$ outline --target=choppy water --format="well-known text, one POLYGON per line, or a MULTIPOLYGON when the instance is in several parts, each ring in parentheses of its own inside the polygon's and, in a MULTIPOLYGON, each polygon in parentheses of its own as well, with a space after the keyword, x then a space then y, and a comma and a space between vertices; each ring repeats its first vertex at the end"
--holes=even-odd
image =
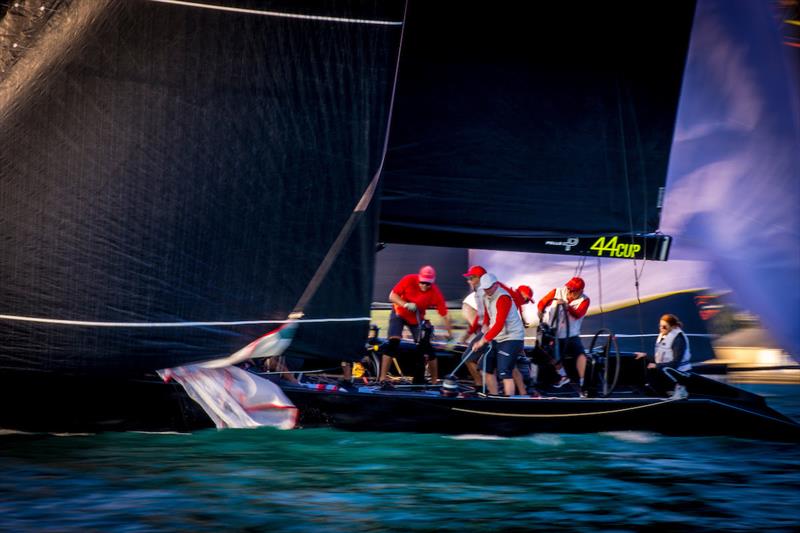
MULTIPOLYGON (((190 435, 128 433, 75 436, 0 434, 0 529, 14 531, 116 530, 121 531, 217 531, 221 529, 267 531, 552 530, 640 531, 645 530, 800 530, 800 445, 725 438, 678 438, 640 433, 580 435, 540 435, 510 439, 407 434, 351 433, 328 429, 288 431, 256 430, 205 431, 190 435)), ((770 405, 799 420, 800 416, 800 385, 745 386, 768 396, 770 405)))

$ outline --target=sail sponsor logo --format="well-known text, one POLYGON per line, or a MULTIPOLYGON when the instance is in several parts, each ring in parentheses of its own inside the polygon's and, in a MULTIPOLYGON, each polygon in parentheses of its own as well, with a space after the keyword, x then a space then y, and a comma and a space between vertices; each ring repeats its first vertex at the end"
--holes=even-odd
POLYGON ((632 258, 636 257, 643 247, 639 244, 633 243, 625 243, 619 242, 617 235, 606 240, 606 237, 600 237, 590 246, 590 250, 596 251, 598 257, 602 257, 607 251, 608 257, 627 258, 632 258))
POLYGON ((546 241, 544 245, 555 246, 563 246, 565 251, 568 252, 579 243, 579 238, 569 238, 565 241, 546 241))

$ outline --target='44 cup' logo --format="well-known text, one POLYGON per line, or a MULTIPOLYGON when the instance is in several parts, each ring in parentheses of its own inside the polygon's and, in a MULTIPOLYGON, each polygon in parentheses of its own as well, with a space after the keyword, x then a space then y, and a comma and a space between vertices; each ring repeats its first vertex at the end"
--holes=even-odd
POLYGON ((636 258, 642 247, 640 244, 618 242, 618 236, 610 237, 607 242, 605 237, 600 237, 590 246, 590 250, 596 251, 598 257, 602 257, 605 252, 608 252, 608 257, 627 258, 636 258))

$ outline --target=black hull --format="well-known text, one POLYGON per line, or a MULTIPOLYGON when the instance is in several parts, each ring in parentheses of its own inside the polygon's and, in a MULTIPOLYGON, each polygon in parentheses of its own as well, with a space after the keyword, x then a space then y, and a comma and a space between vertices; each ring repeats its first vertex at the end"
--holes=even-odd
POLYGON ((744 406, 724 399, 699 397, 680 400, 660 398, 545 398, 539 399, 471 398, 449 398, 423 393, 379 392, 363 393, 341 393, 300 388, 285 388, 286 393, 300 410, 300 427, 330 426, 346 430, 516 436, 537 433, 589 433, 615 431, 643 431, 674 435, 720 435, 769 440, 800 442, 800 425, 768 407, 744 406))
POLYGON ((178 383, 164 383, 156 376, 144 376, 140 379, 104 379, 92 377, 58 376, 51 374, 28 373, 19 375, 0 389, 0 400, 4 406, 0 414, 0 428, 30 432, 69 433, 119 431, 185 432, 214 427, 213 423, 198 404, 191 399, 178 383))
MULTIPOLYGON (((284 391, 299 410, 299 428, 330 427, 354 431, 371 431, 516 436, 537 433, 587 433, 630 430, 661 433, 667 435, 721 435, 748 438, 800 442, 800 425, 767 406, 762 397, 693 374, 689 383, 690 398, 680 400, 646 397, 633 389, 622 391, 609 398, 549 397, 540 399, 484 397, 472 394, 457 398, 442 397, 437 390, 417 391, 387 391, 349 392, 342 390, 320 390, 299 386, 283 386, 284 391)), ((147 376, 140 379, 108 380, 33 374, 0 391, 4 408, 0 414, 0 428, 36 432, 168 431, 187 432, 214 427, 212 421, 177 383, 164 383, 156 376, 147 376)))

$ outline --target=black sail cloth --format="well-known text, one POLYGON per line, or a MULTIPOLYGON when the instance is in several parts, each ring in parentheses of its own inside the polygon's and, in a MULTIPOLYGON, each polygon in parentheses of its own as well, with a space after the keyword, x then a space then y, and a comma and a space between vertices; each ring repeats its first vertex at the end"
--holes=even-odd
POLYGON ((390 146, 384 172, 380 230, 382 241, 482 249, 538 251, 527 238, 550 236, 572 236, 655 232, 659 226, 661 190, 664 186, 695 5, 694 0, 663 4, 643 2, 538 2, 524 10, 518 2, 505 1, 488 3, 416 2, 409 4, 390 146))
MULTIPOLYGON (((270 10, 339 18, 335 20, 281 17, 153 2, 60 2, 49 2, 44 17, 25 3, 10 7, 2 20, 3 75, 0 84, 0 315, 61 320, 149 324, 248 321, 286 318, 377 170, 382 157, 403 12, 401 3, 269 3, 270 10), (367 24, 365 20, 395 21, 391 24, 367 24)), ((275 326, 262 324, 135 327, 60 324, 1 319, 0 324, 0 367, 9 380, 13 370, 121 374, 226 356, 275 326)), ((305 310, 308 318, 365 317, 370 303, 377 212, 373 207, 353 233, 319 291, 305 310)), ((366 335, 368 321, 302 325, 291 348, 300 355, 357 354, 366 335)), ((266 5, 258 2, 228 2, 224 7, 255 9, 266 5)))

